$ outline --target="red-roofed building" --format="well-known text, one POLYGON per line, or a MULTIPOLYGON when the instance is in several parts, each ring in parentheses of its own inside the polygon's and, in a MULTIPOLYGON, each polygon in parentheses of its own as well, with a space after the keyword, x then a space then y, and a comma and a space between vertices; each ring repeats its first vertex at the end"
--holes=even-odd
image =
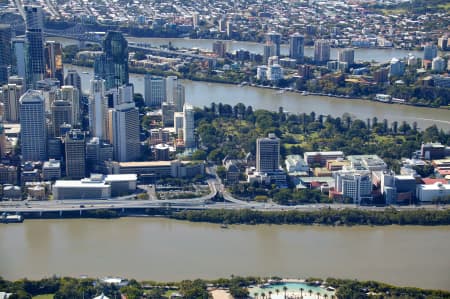
POLYGON ((442 179, 426 178, 422 178, 421 180, 423 184, 427 185, 431 185, 440 182, 438 183, 447 184, 447 180, 446 179, 442 179))

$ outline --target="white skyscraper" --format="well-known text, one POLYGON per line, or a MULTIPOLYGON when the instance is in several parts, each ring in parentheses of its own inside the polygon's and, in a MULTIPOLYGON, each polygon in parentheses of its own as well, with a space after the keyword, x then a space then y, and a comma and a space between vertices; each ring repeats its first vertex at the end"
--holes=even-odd
POLYGON ((139 111, 136 107, 132 99, 131 101, 120 103, 108 111, 108 128, 110 131, 109 136, 114 149, 114 159, 119 162, 134 161, 140 157, 140 141, 139 136, 140 132, 139 111))
POLYGON ((166 79, 166 102, 170 103, 174 103, 175 93, 175 89, 178 84, 178 78, 175 76, 168 76, 166 79))
POLYGON ((1 99, 5 106, 4 119, 10 122, 19 122, 19 100, 24 91, 23 86, 14 84, 7 84, 2 87, 2 95, 1 99))
POLYGON ((47 133, 44 104, 44 98, 40 91, 32 90, 28 90, 20 99, 20 112, 21 130, 20 139, 22 158, 23 161, 45 161, 46 157, 47 133))
POLYGON ((186 148, 195 148, 195 138, 194 131, 195 127, 194 118, 194 110, 193 106, 189 104, 185 104, 183 108, 184 115, 183 122, 183 137, 184 143, 186 148))
POLYGON ((145 102, 147 106, 155 106, 159 107, 166 99, 166 83, 165 78, 161 77, 153 76, 147 74, 145 77, 145 102))
POLYGON ((106 129, 107 107, 107 99, 105 96, 105 80, 96 78, 96 79, 91 80, 91 87, 89 99, 89 124, 90 128, 91 136, 97 137, 101 140, 106 140, 106 129))

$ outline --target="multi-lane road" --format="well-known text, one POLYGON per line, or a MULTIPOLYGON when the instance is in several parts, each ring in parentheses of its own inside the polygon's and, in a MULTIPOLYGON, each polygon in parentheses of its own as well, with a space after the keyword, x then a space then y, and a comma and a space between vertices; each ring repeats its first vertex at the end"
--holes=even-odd
MULTIPOLYGON (((188 199, 181 199, 159 200, 152 196, 147 200, 141 200, 137 198, 136 194, 105 200, 61 200, 39 201, 0 201, 0 213, 35 213, 54 212, 77 211, 92 210, 111 209, 124 211, 127 209, 150 209, 155 208, 178 209, 248 209, 260 211, 288 211, 292 210, 305 211, 315 211, 323 209, 339 209, 352 208, 366 210, 383 210, 387 207, 364 206, 360 206, 345 204, 314 204, 290 206, 284 206, 273 203, 261 203, 244 201, 233 197, 224 187, 220 179, 216 173, 214 167, 207 167, 207 173, 212 177, 207 181, 210 188, 210 193, 201 197, 188 199), (221 195, 223 202, 214 201, 217 195, 221 195)), ((447 209, 448 206, 426 205, 424 206, 396 206, 395 208, 399 210, 426 209, 447 209)))

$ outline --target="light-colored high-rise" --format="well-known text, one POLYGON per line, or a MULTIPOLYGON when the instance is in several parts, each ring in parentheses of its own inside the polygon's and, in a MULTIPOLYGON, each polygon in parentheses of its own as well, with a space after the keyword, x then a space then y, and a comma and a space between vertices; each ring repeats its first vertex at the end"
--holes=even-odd
POLYGON ((80 124, 81 121, 80 116, 81 115, 80 110, 80 102, 79 91, 76 87, 68 85, 65 85, 61 87, 61 99, 70 103, 72 107, 72 122, 71 124, 75 126, 80 124))
POLYGON ((265 173, 270 172, 274 172, 279 170, 280 158, 280 141, 275 134, 270 134, 265 138, 257 138, 256 161, 256 168, 257 172, 265 173))
POLYGON ((28 90, 20 99, 20 114, 21 130, 20 139, 22 158, 23 161, 46 161, 47 136, 44 98, 40 91, 32 90, 28 90))
POLYGON ((140 141, 139 136, 140 132, 139 113, 138 109, 135 106, 134 101, 117 105, 108 111, 108 125, 110 141, 114 148, 114 159, 119 162, 134 161, 140 158, 140 141))
POLYGON ((23 86, 14 84, 7 84, 2 87, 2 102, 4 103, 5 107, 4 119, 9 122, 19 122, 19 100, 21 96, 24 92, 23 86))
POLYGON ((162 102, 166 101, 166 82, 165 78, 161 77, 154 76, 147 74, 145 77, 145 102, 147 106, 151 106, 160 107, 162 102))
POLYGON ((194 117, 194 110, 193 106, 189 104, 185 104, 183 108, 183 115, 184 113, 183 122, 183 136, 184 144, 186 148, 195 148, 195 137, 194 132, 195 128, 194 117))
POLYGON ((85 139, 85 134, 79 130, 70 130, 66 135, 64 139, 65 153, 66 172, 66 176, 73 179, 77 179, 84 178, 86 174, 86 168, 85 139))
POLYGON ((317 62, 321 63, 326 62, 331 59, 330 58, 330 44, 328 40, 316 40, 314 46, 314 61, 317 62))
POLYGON ((89 121, 91 136, 97 137, 101 140, 107 140, 106 133, 107 105, 107 99, 105 96, 105 80, 96 78, 91 81, 91 87, 89 99, 89 121))

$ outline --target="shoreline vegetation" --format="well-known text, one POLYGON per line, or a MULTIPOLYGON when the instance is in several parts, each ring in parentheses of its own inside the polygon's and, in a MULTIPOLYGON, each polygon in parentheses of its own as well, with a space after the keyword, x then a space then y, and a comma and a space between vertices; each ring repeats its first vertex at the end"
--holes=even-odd
POLYGON ((200 222, 219 224, 232 224, 253 225, 262 224, 295 225, 351 226, 356 225, 382 226, 393 225, 410 225, 427 226, 450 225, 450 209, 434 210, 417 209, 404 211, 399 211, 393 208, 387 208, 381 211, 373 211, 348 208, 340 210, 327 208, 316 211, 299 211, 295 210, 287 211, 256 211, 247 209, 235 210, 214 209, 201 211, 197 210, 174 211, 162 209, 128 210, 124 213, 113 210, 103 210, 83 211, 82 215, 78 212, 64 212, 62 216, 57 213, 48 212, 44 213, 40 216, 24 213, 25 219, 60 219, 81 218, 110 219, 124 217, 162 217, 181 221, 200 222))
MULTIPOLYGON (((171 298, 173 294, 177 298, 193 299, 202 298, 213 298, 211 292, 215 290, 225 290, 234 298, 254 298, 265 297, 264 293, 256 293, 250 294, 249 288, 253 286, 279 286, 286 293, 287 289, 284 284, 293 282, 304 283, 306 287, 294 291, 301 296, 311 294, 306 298, 311 298, 312 289, 319 287, 324 290, 332 290, 333 294, 320 296, 322 298, 437 298, 450 298, 450 292, 442 290, 423 289, 412 287, 401 287, 375 281, 360 281, 356 280, 328 278, 324 280, 320 278, 309 278, 304 280, 296 279, 283 279, 279 277, 264 278, 260 277, 243 277, 231 275, 231 278, 222 278, 211 280, 202 279, 188 280, 177 282, 165 282, 145 281, 139 282, 133 279, 129 280, 119 278, 121 285, 106 282, 105 280, 89 278, 54 277, 37 280, 22 279, 15 281, 9 281, 0 277, 0 291, 11 293, 10 299, 30 299, 38 296, 57 299, 92 298, 101 294, 113 298, 120 298, 124 295, 129 299, 147 298, 158 299, 171 298)), ((321 295, 318 291, 313 297, 321 295)))

